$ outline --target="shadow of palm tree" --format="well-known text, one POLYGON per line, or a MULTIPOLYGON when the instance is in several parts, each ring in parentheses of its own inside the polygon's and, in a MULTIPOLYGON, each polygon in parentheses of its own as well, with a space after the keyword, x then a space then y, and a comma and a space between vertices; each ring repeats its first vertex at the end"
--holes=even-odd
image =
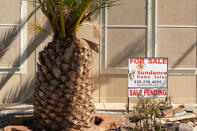
POLYGON ((145 40, 146 38, 145 34, 142 34, 142 35, 135 39, 135 41, 129 43, 124 49, 119 51, 118 53, 117 51, 117 55, 115 55, 112 59, 112 61, 109 66, 112 67, 118 67, 116 66, 120 67, 121 66, 126 67, 128 62, 127 62, 129 57, 138 57, 143 55, 147 52, 145 52, 146 46, 145 40))
MULTIPOLYGON (((21 26, 19 27, 16 26, 7 30, 3 37, 1 37, 0 42, 0 59, 4 56, 6 52, 10 47, 10 46, 13 41, 17 36, 20 32, 20 31, 28 21, 36 12, 41 7, 39 6, 37 7, 36 7, 34 11, 31 12, 24 20, 19 22, 20 24, 21 22, 21 26)), ((12 67, 18 67, 18 63, 20 60, 20 64, 22 64, 26 61, 25 60, 29 58, 29 57, 43 41, 45 41, 49 34, 45 33, 40 33, 31 38, 31 39, 26 48, 24 52, 27 52, 27 54, 25 53, 21 54, 21 56, 17 56, 12 65, 12 67), (19 59, 21 58, 26 58, 24 59, 19 59)), ((18 90, 18 95, 17 93, 18 98, 16 99, 21 100, 16 102, 25 103, 31 103, 32 101, 33 92, 29 92, 29 85, 33 85, 34 84, 34 80, 30 79, 29 80, 25 82, 26 83, 22 85, 18 85, 17 89, 14 90, 18 90), (24 93, 28 94, 28 97, 27 94, 24 98, 24 93), (20 90, 19 87, 19 86, 21 86, 20 90)), ((12 77, 18 70, 19 69, 12 69, 12 73, 4 74, 2 77, 0 85, 0 90, 1 92, 2 88, 6 88, 5 85, 12 77)), ((14 93, 12 92, 15 91, 11 88, 7 93, 6 95, 8 96, 12 96, 16 97, 14 93)), ((50 32, 50 25, 47 23, 45 23, 43 27, 44 28, 49 30, 50 32)), ((5 98, 1 101, 4 102, 5 104, 5 102, 10 100, 9 98, 5 98)), ((0 69, 2 71, 5 69, 0 69)), ((36 77, 34 76, 32 77, 34 77, 33 79, 36 77)))
POLYGON ((8 29, 5 33, 0 39, 0 61, 2 57, 8 50, 11 44, 20 32, 20 31, 25 25, 30 18, 37 12, 40 7, 41 6, 39 6, 35 8, 35 10, 30 13, 29 16, 28 16, 23 20, 16 23, 20 24, 20 26, 15 26, 11 28, 8 29))
POLYGON ((196 49, 196 43, 193 43, 183 54, 180 58, 178 58, 176 62, 175 61, 174 66, 173 64, 171 68, 175 68, 188 56, 195 47, 196 49))
MULTIPOLYGON (((20 83, 16 85, 15 85, 9 89, 6 93, 6 95, 2 96, 1 101, 2 103, 17 103, 17 105, 22 104, 31 104, 32 102, 33 93, 33 89, 32 87, 34 86, 35 82, 35 75, 32 75, 28 77, 26 81, 21 84, 20 83)), ((15 105, 11 104, 10 106, 14 106, 15 105)), ((1 107, 0 109, 1 111, 1 107)), ((21 107, 20 109, 22 109, 21 107)), ((8 106, 9 108, 9 105, 8 106)), ((12 108, 13 110, 13 107, 12 108)))
MULTIPOLYGON (((45 39, 46 41, 46 38, 50 35, 46 33, 41 33, 43 34, 39 34, 33 37, 30 41, 26 49, 25 48, 26 52, 28 52, 27 54, 23 53, 22 55, 17 57, 14 61, 12 66, 15 67, 20 59, 20 57, 25 58, 27 59, 22 59, 21 62, 21 64, 24 63, 25 60, 28 59, 28 58, 35 50, 45 39)), ((16 69, 13 73, 5 75, 3 77, 0 84, 0 90, 14 74, 14 73, 18 71, 16 69)), ((50 27, 48 23, 45 23, 44 28, 50 30, 50 27)))

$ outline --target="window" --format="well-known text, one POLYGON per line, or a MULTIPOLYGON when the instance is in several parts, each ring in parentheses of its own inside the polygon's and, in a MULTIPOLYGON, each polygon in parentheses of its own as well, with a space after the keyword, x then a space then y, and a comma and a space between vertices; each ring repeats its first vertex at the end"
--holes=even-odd
POLYGON ((158 0, 156 4, 157 4, 156 11, 157 16, 156 27, 156 33, 157 33, 155 38, 156 40, 155 45, 155 56, 165 56, 169 58, 169 68, 171 72, 178 73, 195 74, 196 70, 196 57, 197 27, 197 1, 195 0, 158 0))
POLYGON ((1 0, 0 3, 1 6, 0 11, 0 38, 2 39, 7 31, 12 28, 18 27, 20 28, 20 32, 12 42, 5 54, 1 57, 0 68, 0 73, 25 73, 26 71, 26 61, 24 61, 26 58, 26 51, 25 51, 27 40, 27 27, 25 24, 21 29, 22 23, 19 22, 24 19, 27 15, 27 1, 20 0, 22 1, 16 0, 1 0), (21 58, 17 60, 16 58, 21 58))
POLYGON ((113 7, 110 9, 106 9, 102 12, 105 16, 103 21, 104 25, 105 37, 103 41, 104 45, 102 46, 101 69, 102 73, 110 73, 121 74, 127 72, 127 61, 128 57, 169 57, 169 73, 174 74, 179 74, 183 73, 190 74, 195 74, 196 70, 196 52, 197 30, 197 0, 156 0, 121 0, 120 6, 113 7))

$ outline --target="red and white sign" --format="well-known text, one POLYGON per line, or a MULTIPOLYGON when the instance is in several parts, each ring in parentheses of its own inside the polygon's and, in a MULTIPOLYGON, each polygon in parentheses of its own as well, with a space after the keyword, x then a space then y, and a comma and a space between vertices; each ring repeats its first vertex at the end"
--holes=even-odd
MULTIPOLYGON (((135 95, 135 92, 140 91, 141 95, 145 96, 146 97, 166 97, 167 86, 168 80, 168 62, 167 58, 130 58, 128 62, 129 62, 128 84, 129 90, 128 95, 129 93, 129 97, 137 97, 137 95, 135 95), (140 88, 138 89, 136 91, 136 88, 140 88)), ((139 93, 140 92, 136 93, 139 94, 139 93)))
POLYGON ((137 89, 131 89, 127 90, 129 91, 129 97, 137 97, 139 95, 146 97, 166 97, 167 88, 162 88, 164 89, 158 88, 160 89, 155 88, 147 89, 149 88, 145 89, 141 89, 139 88, 137 89))

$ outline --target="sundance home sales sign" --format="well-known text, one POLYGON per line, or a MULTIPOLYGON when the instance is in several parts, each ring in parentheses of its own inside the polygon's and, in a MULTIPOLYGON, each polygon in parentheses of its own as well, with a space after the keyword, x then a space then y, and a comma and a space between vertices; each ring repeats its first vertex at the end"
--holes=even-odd
POLYGON ((139 94, 145 97, 166 97, 167 95, 168 75, 168 59, 166 58, 129 58, 129 64, 128 83, 128 96, 131 97, 137 97, 139 94))

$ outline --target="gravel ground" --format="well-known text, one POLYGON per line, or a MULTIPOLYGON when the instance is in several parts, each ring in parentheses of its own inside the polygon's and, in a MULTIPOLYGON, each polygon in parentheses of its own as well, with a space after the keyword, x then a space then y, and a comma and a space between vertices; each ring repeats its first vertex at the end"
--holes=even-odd
MULTIPOLYGON (((0 112, 0 131, 3 131, 3 127, 4 127, 9 124, 14 125, 9 121, 20 121, 25 118, 25 121, 23 125, 30 127, 32 126, 31 124, 33 120, 31 119, 33 114, 33 112, 30 108, 27 112, 27 109, 26 112, 20 112, 19 110, 13 111, 14 110, 5 111, 7 110, 1 111, 0 112), (22 118, 21 120, 19 119, 20 117, 22 118)), ((128 114, 121 112, 101 112, 97 111, 97 114, 102 114, 112 116, 118 121, 122 128, 118 130, 114 130, 117 131, 132 131, 132 127, 134 127, 134 124, 130 122, 128 118, 129 116, 128 114)), ((175 131, 175 129, 177 126, 178 124, 179 129, 182 129, 182 131, 193 131, 191 130, 197 131, 197 128, 194 127, 197 125, 197 119, 191 119, 193 120, 188 120, 178 121, 174 123, 171 124, 171 128, 169 125, 170 130, 168 131, 175 131), (187 128, 188 130, 185 129, 187 128)))
POLYGON ((130 116, 128 115, 123 113, 121 114, 117 114, 113 113, 115 114, 105 114, 111 116, 112 116, 124 127, 133 127, 134 125, 134 124, 130 122, 128 118, 130 116))
POLYGON ((113 117, 118 121, 121 126, 122 124, 121 128, 122 126, 122 130, 120 131, 124 130, 125 131, 131 131, 133 129, 134 125, 134 124, 130 122, 128 118, 129 116, 127 113, 123 112, 104 112, 100 113, 102 112, 97 112, 97 114, 101 114, 108 115, 113 117))
MULTIPOLYGON (((27 119, 31 118, 28 116, 32 116, 33 115, 32 112, 20 113, 18 111, 16 112, 8 112, 4 111, 4 113, 3 115, 1 112, 0 117, 0 131, 3 130, 4 127, 11 124, 12 125, 11 121, 17 122, 15 121, 22 121, 18 119, 20 118, 18 117, 24 118, 22 119, 26 118, 26 121, 28 121, 27 119), (6 112, 6 115, 5 113, 6 112)), ((131 131, 131 130, 133 126, 133 124, 129 121, 127 117, 128 117, 128 115, 124 113, 111 113, 107 112, 109 113, 96 113, 98 114, 102 114, 112 116, 118 121, 121 126, 122 124, 121 128, 122 127, 120 131, 131 131)), ((31 119, 30 122, 25 122, 23 123, 27 123, 24 125, 29 127, 28 123, 29 123, 31 128, 31 119)))

